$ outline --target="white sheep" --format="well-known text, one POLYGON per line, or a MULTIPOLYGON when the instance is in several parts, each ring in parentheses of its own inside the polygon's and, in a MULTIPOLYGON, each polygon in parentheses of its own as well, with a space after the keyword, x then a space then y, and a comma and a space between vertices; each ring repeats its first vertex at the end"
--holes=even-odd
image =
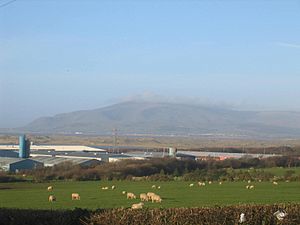
POLYGON ((130 192, 128 192, 127 195, 127 199, 136 199, 136 195, 130 192))
POLYGON ((144 203, 143 202, 139 202, 141 203, 132 204, 131 208, 134 209, 142 209, 144 205, 144 203))
POLYGON ((156 195, 156 194, 152 192, 149 192, 146 194, 149 200, 152 200, 152 196, 156 195))
POLYGON ((162 200, 160 196, 158 195, 153 195, 152 198, 152 202, 159 202, 159 204, 162 200))
POLYGON ((143 201, 148 201, 149 199, 150 198, 146 195, 148 194, 142 193, 140 195, 140 200, 143 201))
POLYGON ((51 202, 56 201, 56 197, 54 195, 50 195, 48 198, 48 201, 51 202))
POLYGON ((72 193, 71 198, 73 200, 80 200, 80 195, 77 193, 72 193))
POLYGON ((48 186, 47 190, 50 191, 54 190, 53 189, 53 186, 48 186))
POLYGON ((195 185, 192 183, 188 185, 190 186, 188 187, 193 187, 195 185))

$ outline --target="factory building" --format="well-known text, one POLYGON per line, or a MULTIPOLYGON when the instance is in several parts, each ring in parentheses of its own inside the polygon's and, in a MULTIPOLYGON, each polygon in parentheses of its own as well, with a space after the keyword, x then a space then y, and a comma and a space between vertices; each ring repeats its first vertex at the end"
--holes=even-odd
POLYGON ((52 167, 61 163, 70 163, 74 165, 87 166, 92 166, 101 164, 102 162, 96 159, 82 158, 71 158, 55 157, 41 156, 37 156, 32 158, 33 159, 36 161, 43 163, 45 167, 52 167))
POLYGON ((17 172, 23 170, 28 170, 32 169, 39 168, 43 167, 44 164, 35 160, 26 158, 27 159, 19 158, 1 157, 0 158, 0 169, 4 171, 15 172, 17 172))

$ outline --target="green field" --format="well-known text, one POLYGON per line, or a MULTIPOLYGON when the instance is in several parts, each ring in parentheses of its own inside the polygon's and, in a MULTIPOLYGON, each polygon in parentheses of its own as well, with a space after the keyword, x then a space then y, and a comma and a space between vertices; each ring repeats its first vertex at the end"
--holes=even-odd
POLYGON ((92 181, 88 182, 52 182, 51 184, 55 189, 51 192, 47 192, 48 183, 32 183, 28 182, 20 183, 4 183, 0 184, 0 207, 19 208, 52 209, 69 209, 77 207, 93 209, 100 208, 109 208, 128 207, 132 204, 140 201, 138 199, 132 200, 127 200, 125 195, 121 193, 123 190, 137 194, 151 191, 160 195, 163 199, 163 203, 156 203, 146 202, 145 207, 161 207, 165 208, 174 207, 191 207, 253 203, 263 204, 300 202, 300 182, 281 182, 276 186, 269 182, 253 183, 255 187, 253 190, 248 190, 244 187, 248 184, 244 182, 225 182, 221 185, 215 183, 201 187, 195 186, 189 187, 190 182, 177 181, 169 182, 119 181, 111 181, 107 182, 101 181, 92 181), (81 196, 81 201, 71 201, 71 194, 72 192, 78 192, 81 196), (52 203, 48 201, 48 194, 52 193, 57 197, 57 201, 52 203), (111 186, 116 185, 116 190, 101 190, 101 186, 111 186), (160 185, 162 189, 151 189, 152 184, 160 185))

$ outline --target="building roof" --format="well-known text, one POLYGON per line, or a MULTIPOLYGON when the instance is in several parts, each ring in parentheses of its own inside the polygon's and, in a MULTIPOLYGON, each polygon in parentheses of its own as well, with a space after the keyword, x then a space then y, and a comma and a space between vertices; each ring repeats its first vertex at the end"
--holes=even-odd
MULTIPOLYGON (((47 150, 66 151, 81 151, 98 152, 106 152, 106 150, 99 148, 86 146, 76 145, 31 145, 30 148, 32 150, 47 150)), ((19 149, 19 145, 0 145, 0 149, 4 149, 5 150, 10 149, 17 150, 19 149)))
POLYGON ((57 164, 66 162, 70 162, 76 165, 88 162, 92 160, 96 160, 97 159, 93 159, 87 158, 88 159, 80 158, 71 158, 57 157, 41 156, 37 156, 32 158, 33 159, 40 162, 44 163, 45 166, 50 165, 57 165, 57 164))
POLYGON ((103 158, 106 154, 106 152, 86 152, 68 151, 64 151, 46 150, 34 150, 30 152, 32 153, 30 154, 34 155, 38 155, 53 156, 67 156, 84 157, 101 158, 103 158))
POLYGON ((17 162, 24 160, 23 158, 19 158, 7 157, 0 157, 0 166, 11 164, 17 162))
POLYGON ((239 153, 235 153, 217 152, 211 152, 193 151, 178 151, 177 153, 194 156, 197 157, 217 157, 234 158, 240 158, 248 156, 255 158, 263 158, 275 156, 279 156, 280 155, 264 154, 255 154, 239 153))
POLYGON ((169 153, 167 152, 160 152, 152 151, 148 152, 144 151, 134 151, 130 152, 127 152, 126 155, 133 157, 151 158, 161 158, 165 156, 168 156, 169 153))
POLYGON ((15 163, 18 162, 19 162, 26 160, 36 161, 39 162, 33 158, 22 158, 6 157, 0 157, 0 166, 2 166, 15 163))

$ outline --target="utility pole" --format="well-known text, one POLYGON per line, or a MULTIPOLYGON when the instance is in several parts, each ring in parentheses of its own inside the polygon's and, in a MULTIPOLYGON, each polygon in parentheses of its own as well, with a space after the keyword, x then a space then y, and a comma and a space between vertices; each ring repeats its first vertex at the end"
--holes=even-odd
POLYGON ((115 127, 113 130, 113 153, 115 153, 117 149, 117 130, 115 127))

